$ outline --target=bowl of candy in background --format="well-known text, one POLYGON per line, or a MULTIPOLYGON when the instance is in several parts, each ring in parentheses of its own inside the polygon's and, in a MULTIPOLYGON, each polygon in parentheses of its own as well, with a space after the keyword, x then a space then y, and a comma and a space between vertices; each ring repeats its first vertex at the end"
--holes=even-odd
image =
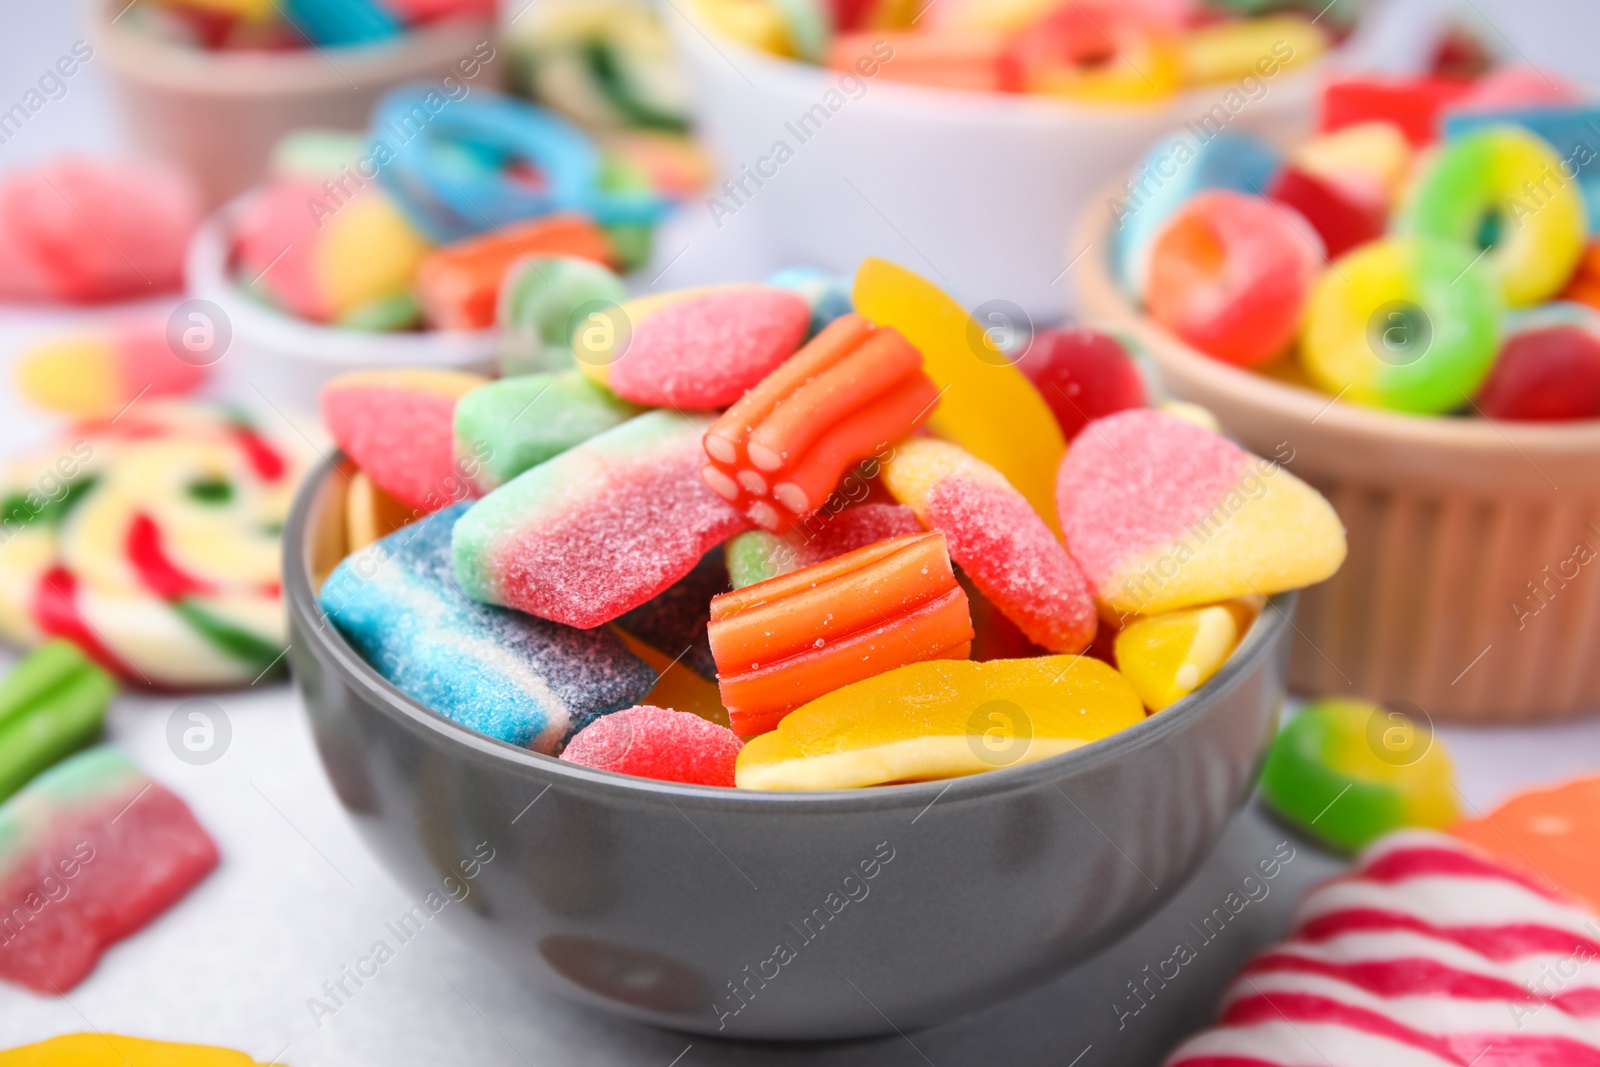
MULTIPOLYGON (((1303 596, 1291 680, 1298 690, 1410 702, 1433 716, 1464 720, 1537 719, 1573 713, 1600 703, 1600 673, 1592 657, 1600 611, 1600 585, 1587 573, 1600 545, 1600 313, 1596 309, 1596 109, 1579 91, 1553 75, 1513 67, 1479 77, 1356 78, 1330 83, 1321 102, 1321 133, 1284 155, 1250 141, 1208 145, 1145 196, 1086 212, 1074 247, 1094 242, 1079 281, 1087 313, 1145 346, 1175 394, 1206 406, 1249 448, 1292 447, 1290 467, 1327 494, 1351 533, 1351 560, 1336 578, 1303 596)), ((1152 149, 1146 166, 1171 156, 1171 143, 1152 149)))
POLYGON ((969 307, 1003 299, 1042 321, 1058 319, 1073 251, 1063 254, 1060 237, 1104 184, 1127 171, 1154 137, 1185 124, 1257 132, 1271 139, 1293 140, 1309 128, 1314 83, 1328 47, 1347 37, 1357 4, 1293 6, 1267 17, 1242 17, 1227 3, 985 3, 977 2, 903 3, 832 3, 828 0, 696 0, 664 12, 695 79, 699 123, 728 180, 709 191, 706 207, 718 227, 755 226, 780 259, 846 272, 864 255, 890 253, 929 269, 969 307))
POLYGON ((1344 557, 1343 529, 1315 491, 1186 417, 1150 408, 1132 360, 1108 338, 1063 337, 1060 373, 1085 385, 1066 421, 951 297, 907 269, 867 260, 847 291, 744 284, 653 295, 616 308, 630 339, 604 360, 575 332, 566 370, 469 382, 460 375, 354 375, 332 381, 320 397, 325 423, 344 453, 304 486, 285 536, 293 668, 327 772, 363 834, 404 885, 427 885, 459 843, 492 838, 508 862, 485 872, 457 931, 531 983, 657 1025, 735 1037, 819 1040, 925 1025, 1049 977, 1128 930, 1193 869, 1247 793, 1277 722, 1295 589, 1329 575, 1344 557), (1189 511, 1228 507, 1234 522, 1138 619, 1120 612, 1115 580, 1144 549, 1159 553, 1189 511), (473 492, 440 500, 437 486, 464 477, 473 492), (1108 415, 1085 431, 1080 406, 1108 415), (1089 585, 1108 595, 1104 625, 1089 585))

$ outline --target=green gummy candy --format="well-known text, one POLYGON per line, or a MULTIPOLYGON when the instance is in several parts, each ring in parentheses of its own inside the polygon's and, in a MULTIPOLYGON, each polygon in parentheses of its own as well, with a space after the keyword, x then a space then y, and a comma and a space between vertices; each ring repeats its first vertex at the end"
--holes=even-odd
POLYGON ((270 164, 271 174, 281 178, 320 178, 338 173, 342 167, 353 166, 367 153, 367 137, 361 133, 321 128, 303 128, 286 133, 273 148, 270 164))
POLYGON ((117 689, 113 678, 68 641, 50 641, 26 657, 0 684, 0 800, 10 796, 40 772, 93 741, 103 729, 104 713, 117 689))
POLYGON ((421 308, 414 294, 406 291, 357 305, 345 313, 337 322, 339 326, 348 329, 367 332, 396 332, 410 330, 421 322, 421 308))
POLYGON ((755 530, 739 534, 726 544, 726 561, 732 588, 738 589, 777 577, 794 569, 792 562, 794 553, 782 537, 763 530, 755 530), (791 560, 790 566, 783 563, 786 558, 791 560))
MULTIPOLYGON (((617 259, 624 271, 632 271, 648 261, 653 251, 654 226, 646 223, 610 225, 604 229, 612 243, 617 259)), ((608 155, 602 161, 599 185, 603 191, 617 193, 652 193, 653 187, 648 176, 634 164, 620 156, 608 155)))
POLYGON ((620 278, 604 266, 585 259, 557 256, 538 256, 521 261, 508 274, 502 288, 498 316, 506 340, 501 369, 506 376, 566 370, 576 365, 569 340, 581 312, 591 305, 618 306, 628 298, 620 278))
POLYGON ((454 418, 456 455, 477 468, 472 481, 485 493, 524 472, 639 414, 643 410, 620 399, 603 386, 573 370, 559 375, 533 374, 501 379, 470 391, 457 402, 454 418))

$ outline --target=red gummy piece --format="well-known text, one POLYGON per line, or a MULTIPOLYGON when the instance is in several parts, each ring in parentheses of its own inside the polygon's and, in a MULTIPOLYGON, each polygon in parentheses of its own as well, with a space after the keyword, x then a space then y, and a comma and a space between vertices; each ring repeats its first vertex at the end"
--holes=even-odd
POLYGON ((735 786, 735 764, 743 743, 732 731, 693 714, 643 705, 601 716, 576 734, 561 754, 559 759, 586 767, 664 781, 727 787, 735 786))
POLYGON ((1377 239, 1384 234, 1388 221, 1387 205, 1380 199, 1362 200, 1348 189, 1291 165, 1285 166, 1266 192, 1270 199, 1294 208, 1304 216, 1322 239, 1329 259, 1335 259, 1350 249, 1377 239))
POLYGON ((219 863, 219 850, 179 796, 150 781, 142 790, 100 798, 55 822, 46 838, 9 866, 0 890, 0 976, 47 995, 67 993, 92 971, 106 948, 136 931, 184 896, 219 863))
POLYGON ((1144 407, 1147 403, 1146 388, 1138 369, 1121 344, 1109 336, 1090 329, 1046 330, 1038 332, 1016 365, 1030 379, 1050 407, 1069 442, 1092 421, 1127 409, 1144 407))
POLYGON ((1560 325, 1517 333, 1505 342, 1494 366, 1476 401, 1487 418, 1523 421, 1552 421, 1600 418, 1600 338, 1578 326, 1560 325))
POLYGON ((1373 76, 1335 79, 1324 87, 1319 128, 1324 133, 1371 121, 1387 121, 1399 127, 1412 146, 1421 147, 1434 142, 1439 136, 1443 111, 1470 91, 1472 84, 1455 79, 1434 77, 1389 78, 1373 76))
POLYGON ((835 321, 728 410, 707 432, 704 443, 709 462, 701 473, 710 488, 761 527, 773 532, 814 512, 825 503, 847 470, 909 434, 931 415, 940 393, 922 367, 922 355, 891 327, 881 327, 851 313, 835 321))
POLYGON ((895 503, 869 503, 848 508, 830 516, 821 511, 804 521, 792 537, 796 563, 800 567, 810 566, 881 541, 923 532, 924 528, 911 508, 895 503))

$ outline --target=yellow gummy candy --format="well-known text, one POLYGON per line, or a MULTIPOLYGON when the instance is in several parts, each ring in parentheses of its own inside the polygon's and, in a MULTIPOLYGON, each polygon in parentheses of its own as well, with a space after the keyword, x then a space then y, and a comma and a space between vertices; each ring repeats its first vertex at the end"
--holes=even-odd
POLYGON ((1249 76, 1272 76, 1283 70, 1304 65, 1327 50, 1327 38, 1316 25, 1304 18, 1292 14, 1218 23, 1191 31, 1184 36, 1182 49, 1185 80, 1191 85, 1235 80, 1249 76))
POLYGON ((327 233, 317 247, 315 269, 317 279, 328 300, 334 319, 358 307, 411 290, 419 264, 431 248, 389 197, 370 190, 347 204, 339 213, 327 220, 327 233))
POLYGON ((777 6, 765 0, 696 0, 699 12, 721 32, 753 48, 776 55, 792 57, 796 54, 793 38, 777 6))
POLYGON ((1444 745, 1430 735, 1425 748, 1418 744, 1417 727, 1404 716, 1389 715, 1393 723, 1379 733, 1378 745, 1391 754, 1390 759, 1378 756, 1370 733, 1373 714, 1385 714, 1383 708, 1359 701, 1327 699, 1316 702, 1337 724, 1325 761, 1334 772, 1354 781, 1387 787, 1395 792, 1403 825, 1439 829, 1448 827, 1460 819, 1452 761, 1444 745), (1412 756, 1412 747, 1421 748, 1420 755, 1412 756), (1388 732, 1394 732, 1395 740, 1391 743, 1388 732))
POLYGON ((77 418, 105 417, 115 413, 123 400, 118 389, 118 369, 109 338, 92 334, 74 336, 34 346, 19 358, 16 373, 19 390, 28 401, 43 409, 77 418))
POLYGON ((169 1043, 102 1033, 81 1033, 56 1037, 46 1041, 0 1052, 0 1067, 259 1067, 255 1061, 243 1053, 218 1047, 169 1043))
POLYGON ((1254 615, 1247 605, 1229 603, 1175 611, 1136 619, 1117 634, 1114 645, 1117 666, 1150 711, 1160 711, 1200 688, 1228 660, 1254 615))
POLYGON ((1316 136, 1296 149, 1291 158, 1295 165, 1313 175, 1335 183, 1346 182, 1353 178, 1363 179, 1384 192, 1392 207, 1408 180, 1413 159, 1413 150, 1400 128, 1389 121, 1373 121, 1350 126, 1316 136))
POLYGON ((730 726, 729 712, 722 704, 717 684, 703 678, 692 669, 623 631, 612 627, 614 631, 631 651, 658 673, 658 679, 655 686, 639 704, 693 714, 723 727, 730 726))
POLYGON ((938 287, 906 269, 880 259, 867 258, 855 277, 853 297, 857 312, 878 325, 895 327, 924 357, 924 369, 941 390, 939 402, 927 425, 935 434, 958 445, 998 470, 1030 503, 1055 534, 1060 535, 1054 496, 1055 476, 1067 444, 1053 413, 1032 384, 1002 354, 984 328, 938 287))
POLYGON ((737 759, 736 784, 743 788, 775 790, 837 789, 964 776, 1051 757, 1109 735, 1144 719, 1144 709, 1129 682, 1105 663, 1086 657, 1064 655, 982 662, 943 660, 914 663, 836 690, 788 714, 775 729, 748 742, 737 759))

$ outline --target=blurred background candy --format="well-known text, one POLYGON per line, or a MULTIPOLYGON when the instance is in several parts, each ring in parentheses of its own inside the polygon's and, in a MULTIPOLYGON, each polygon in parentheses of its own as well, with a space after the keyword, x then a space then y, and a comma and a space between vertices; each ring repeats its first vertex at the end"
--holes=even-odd
POLYGON ((168 339, 166 321, 156 318, 133 318, 113 321, 100 328, 62 335, 33 345, 19 355, 15 367, 16 384, 23 397, 40 408, 78 420, 112 419, 138 398, 186 395, 208 378, 207 367, 176 355, 168 339))

